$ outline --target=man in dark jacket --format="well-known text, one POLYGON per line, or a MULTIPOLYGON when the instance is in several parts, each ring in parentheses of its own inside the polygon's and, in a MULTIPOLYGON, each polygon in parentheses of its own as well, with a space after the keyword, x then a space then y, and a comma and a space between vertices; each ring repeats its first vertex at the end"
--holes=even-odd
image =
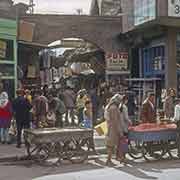
POLYGON ((140 121, 143 123, 155 123, 156 121, 156 117, 155 102, 155 94, 153 93, 149 93, 149 94, 146 100, 143 102, 142 107, 140 118, 140 121))
POLYGON ((28 100, 25 97, 24 99, 24 94, 23 90, 18 90, 16 91, 17 95, 17 98, 14 100, 13 105, 13 110, 15 114, 17 129, 17 148, 20 148, 21 146, 21 137, 22 131, 23 129, 27 129, 30 128, 30 111, 32 107, 28 100))

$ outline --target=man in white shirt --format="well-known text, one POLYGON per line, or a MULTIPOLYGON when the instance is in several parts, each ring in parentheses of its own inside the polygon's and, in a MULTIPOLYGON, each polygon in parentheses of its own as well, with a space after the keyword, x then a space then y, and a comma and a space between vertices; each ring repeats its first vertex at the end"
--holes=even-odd
POLYGON ((175 101, 176 103, 174 111, 174 116, 173 120, 176 122, 178 131, 177 140, 178 155, 179 158, 180 156, 180 99, 176 99, 175 101))
POLYGON ((173 118, 175 122, 176 122, 180 121, 180 99, 176 99, 176 103, 174 111, 174 118, 173 118))

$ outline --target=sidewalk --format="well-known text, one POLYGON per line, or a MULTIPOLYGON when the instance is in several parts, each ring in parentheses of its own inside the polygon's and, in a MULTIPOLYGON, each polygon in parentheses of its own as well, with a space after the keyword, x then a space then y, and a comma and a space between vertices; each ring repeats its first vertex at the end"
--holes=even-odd
MULTIPOLYGON (((0 144, 0 162, 9 161, 14 161, 26 158, 27 155, 26 150, 24 145, 23 144, 21 148, 16 148, 16 144, 12 144, 8 145, 0 144)), ((106 154, 105 142, 105 138, 104 136, 100 136, 95 133, 94 136, 95 148, 98 156, 99 155, 106 154)))
POLYGON ((25 147, 23 146, 20 148, 16 148, 16 144, 12 144, 8 145, 0 144, 0 162, 7 161, 17 160, 21 158, 26 156, 27 155, 26 152, 25 147))

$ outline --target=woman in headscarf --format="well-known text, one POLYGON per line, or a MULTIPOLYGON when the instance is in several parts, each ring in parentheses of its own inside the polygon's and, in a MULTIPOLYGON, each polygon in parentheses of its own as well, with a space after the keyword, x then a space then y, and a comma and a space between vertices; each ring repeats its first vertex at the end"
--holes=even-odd
POLYGON ((128 97, 125 95, 124 95, 121 103, 119 107, 121 115, 122 118, 121 118, 123 121, 122 120, 123 124, 123 132, 126 137, 128 133, 129 124, 130 126, 132 123, 130 119, 129 120, 128 109, 127 105, 128 101, 128 97))
POLYGON ((6 92, 2 92, 0 95, 0 132, 1 140, 2 144, 7 143, 9 143, 9 136, 8 132, 10 127, 12 116, 12 107, 10 102, 8 98, 8 94, 6 92))
MULTIPOLYGON (((108 130, 106 136, 106 143, 108 156, 107 160, 106 165, 111 165, 112 163, 111 158, 112 160, 112 157, 113 149, 116 148, 116 153, 118 150, 118 146, 120 137, 123 136, 123 132, 120 119, 121 117, 120 113, 119 106, 122 100, 122 96, 118 94, 116 94, 111 98, 109 103, 108 104, 105 109, 104 117, 107 123, 107 128, 108 130)), ((117 160, 120 157, 116 157, 117 160)), ((118 155, 117 153, 116 155, 118 155)))

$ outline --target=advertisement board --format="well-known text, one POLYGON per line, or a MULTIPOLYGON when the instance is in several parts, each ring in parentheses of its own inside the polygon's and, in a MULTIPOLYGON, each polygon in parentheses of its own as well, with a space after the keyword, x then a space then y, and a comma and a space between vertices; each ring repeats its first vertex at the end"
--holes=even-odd
POLYGON ((168 16, 175 17, 180 17, 180 0, 168 0, 168 16))
POLYGON ((106 60, 107 70, 113 70, 118 71, 116 70, 123 71, 127 71, 128 69, 128 52, 118 52, 116 53, 106 53, 106 60))

